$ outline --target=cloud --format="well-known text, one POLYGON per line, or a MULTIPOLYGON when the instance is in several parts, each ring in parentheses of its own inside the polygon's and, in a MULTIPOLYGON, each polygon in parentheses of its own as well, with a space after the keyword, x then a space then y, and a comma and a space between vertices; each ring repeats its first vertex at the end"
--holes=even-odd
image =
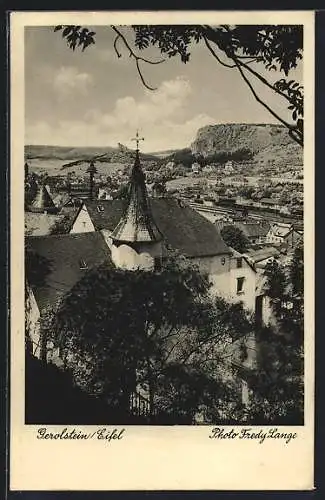
POLYGON ((83 120, 61 120, 51 127, 42 122, 27 125, 26 141, 33 144, 53 144, 71 146, 106 146, 116 145, 120 142, 129 145, 132 138, 138 128, 146 140, 141 146, 144 151, 150 151, 189 146, 194 139, 199 128, 206 125, 215 123, 215 119, 205 114, 189 115, 189 107, 192 91, 189 81, 181 77, 170 80, 164 81, 156 91, 151 91, 144 89, 142 97, 136 100, 132 95, 118 98, 110 111, 91 109, 86 112, 83 120))
POLYGON ((104 113, 98 110, 92 110, 88 116, 100 121, 104 127, 111 128, 126 126, 133 129, 141 127, 154 126, 165 120, 172 118, 176 119, 180 118, 180 114, 184 109, 186 102, 192 91, 190 84, 186 79, 179 77, 173 80, 163 82, 156 91, 144 90, 144 98, 137 100, 131 96, 126 96, 117 100, 112 111, 108 113, 104 113))
POLYGON ((87 73, 78 71, 78 69, 72 66, 62 66, 58 71, 54 78, 53 82, 53 86, 60 96, 65 96, 69 95, 74 92, 78 92, 82 94, 87 94, 88 88, 92 84, 93 80, 92 76, 87 73))

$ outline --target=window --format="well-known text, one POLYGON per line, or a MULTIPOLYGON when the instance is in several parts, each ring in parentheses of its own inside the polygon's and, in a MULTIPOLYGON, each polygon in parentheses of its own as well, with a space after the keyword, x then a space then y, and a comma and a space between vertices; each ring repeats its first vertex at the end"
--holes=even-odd
POLYGON ((242 259, 241 257, 236 259, 237 267, 237 268, 241 268, 242 266, 242 259))
POLYGON ((222 257, 221 260, 221 264, 224 265, 225 265, 226 260, 225 257, 222 257))
POLYGON ((239 277, 241 278, 237 278, 237 294, 241 294, 244 293, 243 291, 244 279, 246 278, 242 277, 239 277))
POLYGON ((84 261, 86 260, 80 259, 79 264, 80 269, 83 270, 88 269, 88 266, 86 262, 84 261))
POLYGON ((154 260, 154 269, 157 271, 161 271, 162 267, 162 261, 161 257, 155 257, 154 260))
POLYGON ((97 206, 97 211, 100 212, 104 212, 104 206, 100 205, 97 206))

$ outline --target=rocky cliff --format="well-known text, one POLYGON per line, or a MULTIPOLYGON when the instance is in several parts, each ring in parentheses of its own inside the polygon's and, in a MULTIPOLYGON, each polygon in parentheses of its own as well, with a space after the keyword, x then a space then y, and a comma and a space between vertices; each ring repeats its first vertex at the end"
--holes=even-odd
POLYGON ((277 164, 288 162, 293 165, 302 165, 303 161, 303 149, 289 137, 287 130, 284 126, 280 125, 266 124, 219 124, 204 127, 199 129, 195 140, 191 146, 192 153, 196 155, 201 154, 204 156, 209 156, 221 151, 231 152, 242 149, 249 149, 254 155, 254 160, 258 162, 265 163, 269 162, 277 164))

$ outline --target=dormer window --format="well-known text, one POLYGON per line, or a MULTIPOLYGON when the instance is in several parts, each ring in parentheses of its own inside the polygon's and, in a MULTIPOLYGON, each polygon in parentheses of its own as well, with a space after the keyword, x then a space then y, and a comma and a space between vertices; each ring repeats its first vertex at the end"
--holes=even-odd
POLYGON ((104 206, 100 205, 97 206, 97 211, 100 213, 104 212, 104 206))
POLYGON ((88 266, 85 260, 84 259, 80 259, 79 264, 80 269, 83 270, 89 269, 88 268, 88 266))

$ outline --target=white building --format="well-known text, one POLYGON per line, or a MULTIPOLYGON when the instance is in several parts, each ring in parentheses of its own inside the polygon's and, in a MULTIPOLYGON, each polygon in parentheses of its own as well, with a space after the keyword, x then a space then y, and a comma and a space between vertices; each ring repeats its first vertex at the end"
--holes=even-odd
POLYGON ((228 160, 225 164, 224 169, 224 173, 227 175, 229 175, 233 173, 234 171, 233 161, 232 160, 228 160))

